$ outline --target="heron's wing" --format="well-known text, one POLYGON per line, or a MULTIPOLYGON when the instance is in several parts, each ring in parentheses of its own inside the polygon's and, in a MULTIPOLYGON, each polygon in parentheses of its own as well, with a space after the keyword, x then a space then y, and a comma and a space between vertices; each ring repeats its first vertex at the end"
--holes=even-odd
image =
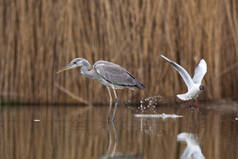
POLYGON ((207 71, 207 65, 204 59, 201 59, 197 66, 196 65, 195 72, 193 78, 193 82, 199 84, 201 84, 201 82, 203 78, 207 71))
POLYGON ((185 83, 189 90, 193 85, 193 82, 190 76, 186 70, 181 66, 179 65, 175 62, 162 55, 160 56, 165 59, 165 60, 171 64, 172 64, 172 65, 179 73, 183 79, 185 83))
POLYGON ((99 61, 94 64, 94 69, 98 75, 104 79, 105 80, 115 85, 133 87, 137 87, 141 89, 145 88, 144 87, 142 83, 141 83, 127 71, 127 70, 120 66, 116 64, 106 61, 99 61))

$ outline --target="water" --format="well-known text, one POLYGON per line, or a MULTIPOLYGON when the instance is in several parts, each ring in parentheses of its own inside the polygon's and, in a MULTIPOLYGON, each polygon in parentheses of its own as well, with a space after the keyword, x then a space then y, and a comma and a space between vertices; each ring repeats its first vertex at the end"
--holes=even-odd
POLYGON ((138 158, 149 159, 179 159, 183 154, 186 147, 186 142, 177 141, 177 136, 181 133, 189 133, 195 136, 202 153, 206 159, 238 159, 238 121, 236 120, 237 114, 231 111, 218 111, 201 108, 201 109, 193 109, 182 106, 166 106, 153 109, 143 113, 150 114, 156 114, 160 113, 181 115, 181 118, 147 118, 137 117, 134 115, 142 112, 136 108, 119 106, 115 123, 114 125, 108 124, 106 119, 108 106, 102 107, 59 106, 22 106, 12 107, 1 107, 0 118, 0 158, 4 159, 92 159, 107 158, 128 159, 138 158))

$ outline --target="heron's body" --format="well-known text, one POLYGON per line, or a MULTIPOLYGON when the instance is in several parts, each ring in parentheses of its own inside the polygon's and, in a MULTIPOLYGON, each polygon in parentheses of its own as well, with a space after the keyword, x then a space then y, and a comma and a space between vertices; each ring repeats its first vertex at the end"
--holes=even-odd
POLYGON ((118 100, 115 89, 119 89, 128 88, 132 89, 136 88, 140 89, 144 89, 145 87, 143 84, 134 77, 124 68, 118 65, 111 62, 101 60, 96 62, 93 66, 93 68, 89 71, 90 67, 91 67, 89 63, 86 59, 81 58, 77 58, 73 60, 59 71, 57 72, 61 72, 68 69, 72 69, 77 67, 81 67, 80 72, 86 77, 97 80, 101 83, 106 86, 109 93, 110 99, 110 105, 109 114, 110 116, 110 112, 112 99, 111 93, 109 87, 112 88, 115 96, 116 100, 114 111, 112 119, 114 120, 116 109, 116 105, 117 107, 118 100))
POLYGON ((93 70, 97 77, 97 80, 103 84, 110 87, 114 89, 119 89, 128 88, 132 89, 135 88, 144 89, 144 85, 140 82, 127 71, 127 70, 120 66, 116 64, 107 61, 99 60, 101 61, 97 61, 93 66, 93 70))

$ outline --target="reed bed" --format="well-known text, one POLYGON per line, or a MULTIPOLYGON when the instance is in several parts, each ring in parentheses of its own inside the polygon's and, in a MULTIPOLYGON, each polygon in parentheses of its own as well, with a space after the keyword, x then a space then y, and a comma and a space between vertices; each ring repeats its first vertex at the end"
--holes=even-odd
POLYGON ((204 81, 206 88, 204 99, 216 100, 226 98, 236 98, 238 91, 238 71, 238 56, 237 52, 238 46, 238 2, 234 0, 182 0, 178 1, 152 0, 121 0, 111 1, 105 0, 89 1, 79 0, 75 1, 71 0, 65 1, 43 0, 31 1, 17 0, 0 0, 0 51, 1 55, 0 66, 0 97, 6 101, 15 101, 31 103, 72 103, 76 102, 89 103, 106 103, 108 95, 104 86, 86 78, 80 75, 79 69, 70 71, 60 74, 56 74, 57 70, 74 58, 79 57, 86 58, 91 64, 100 59, 112 61, 126 68, 147 86, 145 91, 119 91, 120 102, 138 102, 142 98, 158 95, 174 99, 176 93, 186 91, 186 87, 176 71, 159 56, 162 54, 176 61, 183 66, 192 74, 196 65, 201 58, 206 59, 208 66, 208 71, 204 81), (72 98, 67 92, 72 94, 77 98, 72 98))

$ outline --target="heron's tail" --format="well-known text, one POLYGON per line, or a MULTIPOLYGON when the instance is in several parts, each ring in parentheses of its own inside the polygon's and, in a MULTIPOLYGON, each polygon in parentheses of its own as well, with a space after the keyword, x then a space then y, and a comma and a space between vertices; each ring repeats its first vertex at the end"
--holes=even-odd
POLYGON ((144 90, 145 88, 144 84, 140 83, 142 82, 137 81, 136 87, 139 89, 144 90))

